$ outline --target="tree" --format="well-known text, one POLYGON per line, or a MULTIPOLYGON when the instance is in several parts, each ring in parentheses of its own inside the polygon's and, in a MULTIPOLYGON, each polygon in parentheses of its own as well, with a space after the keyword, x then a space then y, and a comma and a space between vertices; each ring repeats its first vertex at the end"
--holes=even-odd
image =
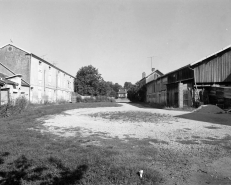
POLYGON ((96 96, 100 94, 98 93, 102 92, 102 86, 103 79, 96 68, 91 65, 90 65, 88 66, 87 66, 80 68, 76 75, 75 84, 75 92, 77 92, 82 95, 87 95, 96 96), (100 92, 99 91, 100 89, 100 92))
POLYGON ((120 84, 116 83, 113 85, 113 89, 117 94, 119 90, 119 89, 123 88, 122 87, 120 84))
POLYGON ((130 82, 125 82, 124 84, 124 88, 128 90, 134 85, 130 82))
POLYGON ((99 96, 105 96, 116 97, 117 94, 114 89, 120 88, 122 87, 118 84, 114 84, 111 82, 107 82, 103 80, 103 79, 96 68, 91 65, 90 65, 88 66, 87 66, 80 68, 76 75, 75 86, 75 92, 76 92, 82 95, 99 96))
POLYGON ((143 85, 139 82, 138 82, 134 85, 132 85, 128 91, 128 99, 131 101, 135 101, 144 102, 146 98, 146 94, 147 90, 145 85, 143 85))
POLYGON ((110 94, 111 89, 109 85, 108 86, 107 82, 103 81, 101 81, 98 86, 97 92, 98 90, 98 95, 105 96, 109 96, 110 94))

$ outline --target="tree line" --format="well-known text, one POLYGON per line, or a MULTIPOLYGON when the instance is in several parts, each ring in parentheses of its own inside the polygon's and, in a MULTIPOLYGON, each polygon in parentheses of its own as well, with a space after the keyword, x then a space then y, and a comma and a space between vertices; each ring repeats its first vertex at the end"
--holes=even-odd
POLYGON ((97 69, 91 65, 89 65, 83 67, 79 69, 76 75, 75 84, 75 92, 76 92, 81 95, 86 96, 100 96, 117 97, 117 92, 118 94, 119 89, 123 88, 127 89, 127 93, 128 97, 131 101, 144 101, 146 91, 145 87, 142 87, 138 81, 135 85, 130 82, 125 82, 123 87, 119 83, 114 83, 109 81, 105 81, 97 69))

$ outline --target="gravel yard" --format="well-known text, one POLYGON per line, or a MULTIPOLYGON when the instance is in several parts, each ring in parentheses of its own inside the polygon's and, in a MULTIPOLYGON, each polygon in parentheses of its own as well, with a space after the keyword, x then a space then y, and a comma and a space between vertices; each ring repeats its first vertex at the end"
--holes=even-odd
POLYGON ((68 110, 63 114, 45 117, 38 119, 45 123, 39 128, 42 132, 51 133, 60 137, 67 138, 81 138, 83 145, 87 146, 94 145, 100 147, 109 146, 118 150, 122 150, 135 155, 143 155, 145 159, 144 163, 156 170, 163 176, 163 181, 159 184, 188 184, 192 185, 201 184, 231 184, 231 125, 226 124, 231 123, 231 115, 223 114, 219 114, 213 115, 214 119, 210 121, 212 119, 209 114, 194 113, 192 116, 190 112, 165 110, 161 109, 138 108, 129 104, 122 104, 122 107, 95 108, 68 110), (220 123, 222 119, 225 124, 220 123), (216 119, 220 120, 216 124, 216 119), (192 117, 187 118, 188 114, 192 117), (206 115, 208 118, 206 122, 206 115))

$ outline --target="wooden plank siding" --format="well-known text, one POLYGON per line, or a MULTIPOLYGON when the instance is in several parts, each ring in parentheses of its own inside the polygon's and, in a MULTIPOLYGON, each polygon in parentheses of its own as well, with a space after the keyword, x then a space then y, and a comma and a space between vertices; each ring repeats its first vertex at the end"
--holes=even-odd
POLYGON ((202 61, 194 66, 193 66, 195 73, 195 79, 196 83, 230 83, 231 81, 231 49, 228 49, 216 55, 206 59, 203 61, 202 61))
POLYGON ((168 78, 168 82, 167 84, 177 83, 182 81, 189 80, 194 78, 194 74, 193 70, 189 68, 191 66, 187 65, 189 66, 186 66, 175 71, 168 74, 166 74, 167 78, 168 78))

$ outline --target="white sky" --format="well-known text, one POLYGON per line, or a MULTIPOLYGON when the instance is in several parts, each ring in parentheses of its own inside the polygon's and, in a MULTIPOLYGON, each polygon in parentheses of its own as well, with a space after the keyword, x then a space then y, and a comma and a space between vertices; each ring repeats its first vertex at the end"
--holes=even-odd
POLYGON ((12 39, 14 44, 31 52, 39 56, 44 56, 45 60, 51 63, 55 62, 59 68, 75 76, 77 71, 82 67, 90 64, 97 68, 105 80, 123 85, 126 81, 134 83, 141 79, 142 72, 151 73, 151 59, 147 57, 153 56, 153 67, 160 70, 161 72, 166 73, 205 57, 231 44, 231 0, 225 0, 132 0, 55 0, 13 0, 0 0, 0 46, 9 43, 12 39))

